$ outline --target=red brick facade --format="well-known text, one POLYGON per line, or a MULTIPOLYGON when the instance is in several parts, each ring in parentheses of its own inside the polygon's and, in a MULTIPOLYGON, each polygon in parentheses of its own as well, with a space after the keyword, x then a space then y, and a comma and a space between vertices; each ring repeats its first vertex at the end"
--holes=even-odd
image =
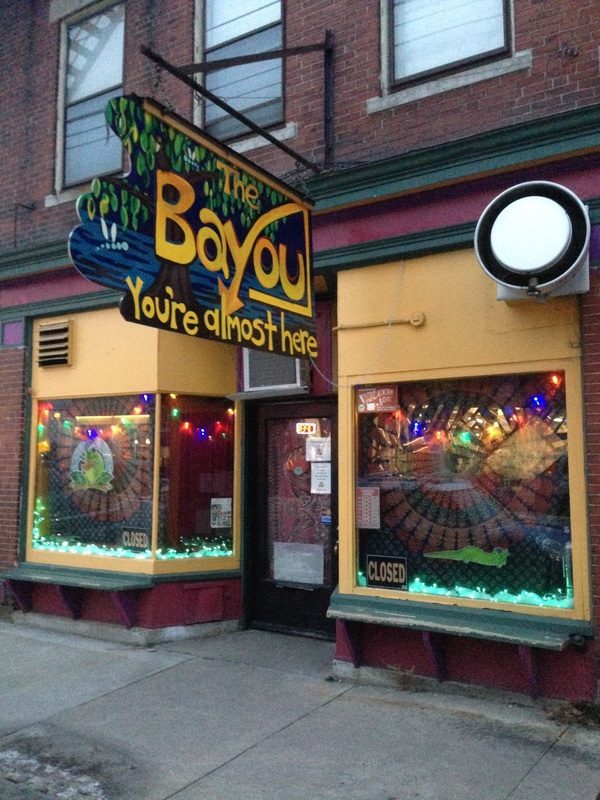
MULTIPOLYGON (((357 8, 345 2, 313 0, 306 2, 285 2, 285 39, 288 47, 323 42, 326 28, 332 30, 335 38, 334 69, 334 161, 340 164, 363 163, 586 106, 600 102, 599 66, 597 44, 598 8, 592 0, 523 0, 515 4, 515 52, 530 51, 532 66, 368 115, 366 101, 380 95, 380 4, 375 0, 366 0, 357 8)), ((0 253, 35 246, 66 237, 73 223, 72 203, 46 209, 43 200, 54 192, 54 169, 60 24, 49 20, 49 3, 43 0, 20 4, 2 0, 4 74, 12 75, 5 88, 0 155, 3 166, 3 185, 10 188, 0 197, 0 253), (33 212, 14 204, 36 205, 33 212)), ((154 65, 140 53, 140 46, 147 45, 176 66, 193 62, 193 4, 164 0, 127 0, 125 91, 151 96, 189 118, 191 110, 190 93, 173 76, 155 71, 154 65)), ((319 52, 289 58, 286 65, 285 120, 298 124, 298 135, 290 144, 300 154, 319 163, 324 157, 323 130, 323 55, 319 52)), ((295 170, 291 159, 269 147, 252 155, 277 175, 295 170)))
POLYGON ((24 371, 25 363, 25 352, 23 348, 0 349, 0 395, 2 399, 1 412, 0 439, 0 567, 7 567, 13 565, 16 559, 19 531, 20 492, 21 494, 24 436, 24 404, 23 400, 25 385, 24 371))
MULTIPOLYGON (((446 92, 416 83, 386 96, 382 84, 381 29, 383 0, 350 3, 343 0, 282 0, 286 47, 322 43, 327 29, 334 35, 333 125, 334 147, 328 170, 334 177, 356 165, 376 164, 411 154, 465 140, 464 162, 469 159, 468 140, 489 132, 515 130, 524 123, 543 125, 545 119, 581 110, 600 108, 599 7, 597 0, 513 0, 512 63, 491 77, 461 84, 459 77, 446 92)), ((60 0, 0 1, 3 46, 0 50, 0 68, 4 78, 3 113, 0 122, 0 320, 3 312, 40 314, 44 300, 59 308, 61 299, 98 290, 74 272, 66 257, 66 240, 76 221, 73 198, 56 197, 55 177, 61 21, 50 16, 63 7, 96 9, 98 4, 60 0), (65 258, 44 263, 45 253, 58 246, 65 258)), ((600 148, 596 146, 556 157, 535 153, 529 163, 514 164, 498 142, 498 168, 487 167, 484 188, 478 187, 478 169, 442 191, 433 179, 422 190, 400 189, 390 197, 378 197, 378 186, 365 187, 355 209, 319 208, 314 241, 319 252, 473 223, 487 201, 517 175, 553 180, 577 180, 581 199, 600 209, 600 148), (448 217, 441 214, 453 192, 456 203, 448 217), (580 169, 583 157, 589 157, 589 172, 580 169), (393 228, 401 217, 406 229, 393 228)), ((139 50, 145 44, 176 66, 201 58, 195 50, 194 3, 177 0, 126 0, 125 92, 152 97, 189 120, 195 111, 190 90, 150 61, 139 50)), ((18 557, 26 407, 25 348, 0 345, 0 567, 10 567, 18 557)), ((581 315, 593 614, 600 619, 600 312, 600 237, 596 230, 590 292, 580 298, 581 315)), ((325 159, 323 52, 291 56, 285 63, 284 122, 297 126, 297 135, 285 142, 304 157, 321 165, 325 159)), ((311 178, 309 171, 297 169, 293 159, 269 145, 246 154, 269 171, 292 181, 311 178)), ((573 658, 582 695, 589 699, 600 671, 600 644, 573 658), (595 671, 588 666, 592 652, 597 662, 595 671)), ((544 655, 542 690, 556 696, 563 676, 559 654, 544 655)), ((395 638, 373 627, 363 637, 372 639, 382 658, 395 646, 395 638)), ((458 679, 477 681, 477 661, 456 658, 458 679)), ((494 659, 502 656, 502 645, 493 645, 478 665, 493 672, 494 659)), ((525 689, 518 665, 512 662, 506 688, 525 689)), ((236 585, 234 611, 239 612, 236 585)), ((341 640, 338 653, 347 655, 341 640)), ((151 627, 157 620, 148 611, 151 627)))

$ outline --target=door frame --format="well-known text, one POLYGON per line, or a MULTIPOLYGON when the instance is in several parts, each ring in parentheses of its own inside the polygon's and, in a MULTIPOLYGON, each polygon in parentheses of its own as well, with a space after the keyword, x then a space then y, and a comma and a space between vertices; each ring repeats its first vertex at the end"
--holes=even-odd
POLYGON ((244 411, 244 456, 243 465, 244 483, 243 546, 244 606, 245 626, 265 629, 294 634, 334 639, 334 623, 326 618, 324 609, 320 627, 306 626, 258 618, 260 581, 258 572, 265 559, 264 549, 266 545, 266 506, 265 501, 267 488, 266 441, 258 442, 261 435, 266 438, 266 424, 269 419, 281 419, 297 417, 331 417, 331 462, 332 466, 331 485, 331 515, 330 538, 332 572, 331 587, 321 590, 288 586, 283 583, 277 588, 295 590, 303 604, 310 605, 308 598, 311 592, 320 592, 319 606, 327 601, 338 582, 337 540, 338 534, 337 504, 338 498, 337 475, 337 396, 323 398, 290 398, 285 400, 265 399, 245 403, 244 411))

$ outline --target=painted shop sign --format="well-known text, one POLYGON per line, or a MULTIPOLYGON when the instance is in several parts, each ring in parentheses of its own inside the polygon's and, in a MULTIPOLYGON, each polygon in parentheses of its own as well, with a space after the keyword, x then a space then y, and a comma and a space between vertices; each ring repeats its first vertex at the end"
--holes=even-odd
POLYGON ((311 284, 310 205, 301 195, 184 121, 149 100, 130 96, 111 99, 105 111, 108 124, 121 139, 129 155, 131 170, 125 177, 108 176, 92 180, 91 191, 78 197, 77 210, 81 223, 70 234, 69 249, 74 266, 87 278, 106 287, 124 292, 120 307, 122 316, 129 321, 187 335, 298 357, 317 357, 311 284))

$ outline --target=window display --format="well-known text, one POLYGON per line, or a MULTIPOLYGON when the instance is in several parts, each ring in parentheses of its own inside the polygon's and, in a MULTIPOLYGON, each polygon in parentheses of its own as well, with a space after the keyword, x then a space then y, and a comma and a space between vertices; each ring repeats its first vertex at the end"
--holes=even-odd
POLYGON ((229 402, 218 399, 171 395, 163 397, 161 420, 161 476, 158 559, 233 556, 232 510, 234 445, 234 411, 229 402))
POLYGON ((32 539, 33 549, 95 555, 114 555, 133 558, 148 558, 151 554, 155 395, 146 394, 138 396, 68 399, 40 402, 38 406, 36 487, 32 539))
POLYGON ((38 402, 37 457, 31 543, 33 551, 139 559, 192 559, 233 556, 233 501, 234 411, 230 404, 219 399, 184 396, 143 394, 134 396, 63 399, 38 402), (154 494, 155 430, 160 423, 159 499, 154 494), (158 515, 158 541, 153 543, 153 513, 158 515))
POLYGON ((402 383, 356 389, 358 420, 358 479, 356 491, 356 520, 358 536, 358 585, 406 591, 411 594, 456 597, 517 604, 567 608, 573 607, 565 387, 563 372, 402 383))

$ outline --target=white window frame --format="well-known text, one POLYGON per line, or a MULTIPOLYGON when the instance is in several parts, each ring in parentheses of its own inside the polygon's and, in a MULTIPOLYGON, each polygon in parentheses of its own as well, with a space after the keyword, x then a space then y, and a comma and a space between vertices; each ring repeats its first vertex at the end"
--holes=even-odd
MULTIPOLYGON (((55 153, 55 175, 54 194, 45 198, 45 206, 50 207, 61 203, 70 201, 81 193, 80 188, 72 185, 65 187, 65 144, 67 63, 69 49, 68 36, 68 28, 73 24, 94 16, 111 7, 122 3, 125 9, 125 0, 104 0, 100 2, 81 2, 81 0, 53 0, 50 7, 50 21, 60 21, 60 46, 57 103, 57 121, 55 153), (77 13, 72 13, 75 9, 79 9, 77 13)), ((87 185, 90 180, 85 180, 79 186, 87 185)))
MULTIPOLYGON (((446 61, 436 66, 418 70, 396 78, 394 67, 397 45, 394 39, 394 7, 397 0, 388 0, 389 54, 390 86, 400 86, 405 84, 428 79, 433 76, 462 70, 470 65, 477 64, 503 57, 509 54, 511 48, 512 24, 510 4, 510 0, 497 0, 502 8, 502 25, 503 41, 501 45, 487 49, 482 49, 473 55, 461 57, 461 53, 451 61, 446 61)), ((441 2, 438 6, 444 6, 441 2)))
MULTIPOLYGON (((194 60, 200 62, 206 59, 205 48, 205 13, 207 0, 195 0, 195 19, 194 60)), ((282 119, 281 123, 267 126, 271 134, 280 141, 291 139, 297 136, 298 128, 297 123, 285 121, 285 60, 282 56, 282 82, 281 89, 282 119)), ((228 141, 228 145, 233 149, 239 152, 245 152, 265 146, 267 142, 261 137, 248 130, 247 134, 243 132, 230 136, 233 141, 228 141)), ((205 101, 196 94, 194 108, 194 123, 202 128, 206 124, 205 111, 205 101)), ((285 47, 285 1, 281 0, 281 12, 280 23, 282 27, 282 47, 285 47)), ((198 74, 195 79, 200 83, 206 84, 206 78, 198 74)))
POLYGON ((381 35, 381 54, 380 95, 367 99, 367 114, 376 113, 492 78, 518 71, 530 69, 532 64, 532 50, 514 51, 514 11, 513 4, 510 0, 508 9, 511 38, 509 42, 510 50, 506 57, 502 57, 482 63, 470 62, 461 67, 447 71, 441 69, 427 79, 406 81, 402 83, 394 83, 390 79, 392 69, 391 62, 393 48, 391 38, 392 13, 391 0, 381 0, 380 9, 381 35))

